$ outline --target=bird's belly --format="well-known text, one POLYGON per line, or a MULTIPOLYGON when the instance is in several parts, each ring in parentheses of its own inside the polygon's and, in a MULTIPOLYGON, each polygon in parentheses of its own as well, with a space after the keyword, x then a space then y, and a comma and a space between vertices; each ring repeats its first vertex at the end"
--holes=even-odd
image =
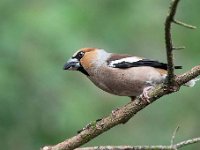
POLYGON ((92 82, 97 86, 103 90, 109 93, 121 96, 136 96, 140 95, 145 87, 150 86, 151 81, 153 84, 158 83, 160 83, 163 79, 163 78, 159 73, 154 70, 149 70, 145 72, 140 72, 143 71, 145 71, 145 68, 142 70, 140 66, 140 70, 139 68, 126 70, 125 68, 124 70, 120 69, 121 70, 113 69, 112 73, 110 70, 109 72, 103 71, 103 73, 99 72, 95 76, 91 76, 89 77, 92 82))
POLYGON ((96 83, 96 79, 90 78, 90 79, 96 86, 105 91, 112 94, 122 96, 136 96, 141 94, 145 85, 145 83, 142 83, 137 81, 133 81, 130 83, 125 82, 127 81, 116 79, 117 78, 112 78, 112 80, 108 79, 110 80, 100 80, 97 82, 96 83))

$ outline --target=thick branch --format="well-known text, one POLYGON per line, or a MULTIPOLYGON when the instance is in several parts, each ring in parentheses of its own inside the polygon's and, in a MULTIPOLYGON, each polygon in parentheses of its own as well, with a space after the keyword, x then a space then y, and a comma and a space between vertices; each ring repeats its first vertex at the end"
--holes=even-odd
POLYGON ((172 54, 173 49, 173 45, 171 35, 171 24, 172 24, 174 20, 174 15, 175 17, 177 7, 180 0, 172 0, 170 7, 169 13, 166 19, 165 24, 165 37, 166 51, 167 55, 168 71, 168 86, 170 89, 170 86, 174 86, 175 80, 174 70, 173 57, 173 52, 172 54))
POLYGON ((176 77, 176 82, 180 85, 182 85, 195 78, 200 75, 200 65, 199 65, 197 66, 196 66, 189 71, 181 75, 176 77))
MULTIPOLYGON (((110 115, 106 117, 101 120, 91 124, 91 125, 86 127, 85 129, 75 136, 60 143, 56 145, 52 146, 46 146, 41 150, 69 150, 74 149, 88 142, 94 138, 108 130, 113 127, 117 125, 126 123, 126 122, 138 112, 150 104, 146 100, 137 99, 133 101, 132 101, 124 106, 111 113, 110 115)), ((193 68, 189 71, 179 76, 175 79, 175 82, 177 82, 176 87, 177 91, 184 83, 186 83, 192 79, 195 78, 200 75, 200 65, 193 68)), ((171 93, 176 91, 168 91, 164 85, 159 85, 152 91, 149 94, 150 100, 149 98, 150 103, 151 103, 158 99, 164 95, 171 93)))

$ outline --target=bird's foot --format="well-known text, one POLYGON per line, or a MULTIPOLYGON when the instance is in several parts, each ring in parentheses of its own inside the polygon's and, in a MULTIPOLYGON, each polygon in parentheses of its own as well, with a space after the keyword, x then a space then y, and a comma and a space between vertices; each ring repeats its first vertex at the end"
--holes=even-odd
POLYGON ((147 86, 149 87, 145 87, 143 90, 143 92, 140 96, 141 99, 149 103, 151 103, 149 99, 150 99, 149 94, 148 96, 149 91, 153 89, 155 87, 153 86, 147 86))

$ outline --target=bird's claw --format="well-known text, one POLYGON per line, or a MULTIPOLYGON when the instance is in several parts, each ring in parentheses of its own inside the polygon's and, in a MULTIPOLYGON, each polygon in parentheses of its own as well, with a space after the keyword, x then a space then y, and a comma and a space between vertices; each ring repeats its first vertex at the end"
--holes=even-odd
POLYGON ((140 96, 140 98, 144 101, 149 102, 147 103, 151 103, 150 99, 149 101, 150 98, 148 94, 150 90, 151 90, 155 87, 153 86, 147 86, 149 87, 145 87, 143 90, 143 92, 140 96))
POLYGON ((147 103, 151 103, 149 99, 150 97, 149 98, 148 93, 142 93, 140 96, 140 98, 144 101, 149 102, 147 103))

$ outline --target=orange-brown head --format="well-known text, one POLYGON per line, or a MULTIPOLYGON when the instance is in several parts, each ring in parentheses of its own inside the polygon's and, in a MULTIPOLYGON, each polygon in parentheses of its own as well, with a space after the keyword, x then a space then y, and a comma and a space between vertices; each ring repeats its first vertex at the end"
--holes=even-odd
POLYGON ((64 66, 64 70, 77 70, 88 76, 89 76, 88 72, 86 70, 91 67, 92 63, 96 59, 98 50, 102 50, 101 49, 95 48, 83 48, 79 50, 75 53, 73 55, 67 62, 64 66))

